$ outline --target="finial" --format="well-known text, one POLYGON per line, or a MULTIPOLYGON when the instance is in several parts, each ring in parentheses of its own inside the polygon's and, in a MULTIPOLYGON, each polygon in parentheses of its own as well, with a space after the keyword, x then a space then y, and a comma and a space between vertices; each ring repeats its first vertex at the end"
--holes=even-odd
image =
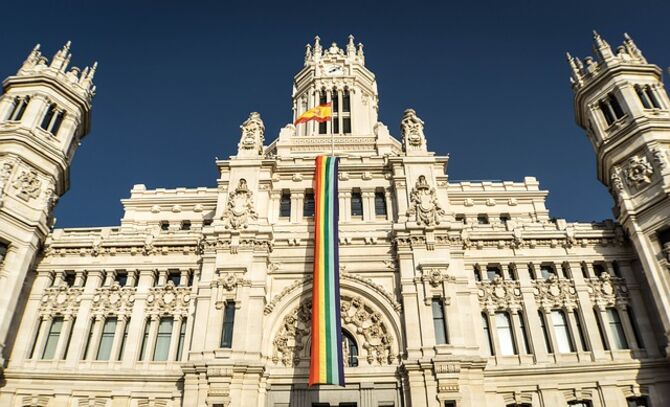
POLYGON ((353 57, 354 56, 356 52, 356 48, 354 42, 354 36, 350 34, 348 37, 348 41, 346 49, 347 53, 347 54, 349 57, 353 57))
POLYGON ((33 49, 33 52, 38 52, 40 50, 41 44, 37 43, 33 49))
POLYGON ((320 43, 320 38, 317 34, 314 39, 315 39, 313 50, 313 53, 314 55, 317 59, 321 57, 322 53, 322 47, 320 43))
POLYGON ((320 38, 317 34, 317 36, 315 36, 314 41, 315 39, 315 44, 314 46, 315 48, 320 46, 320 38))
POLYGON ((311 46, 310 44, 306 44, 305 48, 305 65, 312 57, 312 53, 311 46))
POLYGON ((596 30, 593 30, 594 47, 594 53, 598 56, 601 61, 607 61, 613 58, 614 56, 612 52, 611 48, 607 42, 600 36, 596 30))
POLYGON ((583 85, 583 75, 581 67, 581 62, 578 63, 578 59, 573 57, 569 52, 566 52, 566 56, 571 70, 571 76, 570 80, 573 85, 579 85, 579 86, 583 85))
POLYGON ((635 59, 642 63, 647 63, 646 59, 631 37, 626 33, 624 33, 624 46, 629 55, 630 55, 635 59))

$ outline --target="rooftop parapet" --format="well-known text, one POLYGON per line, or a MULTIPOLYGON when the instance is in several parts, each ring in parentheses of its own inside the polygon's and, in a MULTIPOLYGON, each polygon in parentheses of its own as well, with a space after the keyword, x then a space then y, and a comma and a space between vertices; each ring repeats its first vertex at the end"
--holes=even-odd
POLYGON ((98 65, 96 61, 91 67, 86 67, 82 70, 76 66, 72 66, 67 70, 71 60, 72 55, 70 52, 71 43, 69 40, 63 48, 57 51, 50 62, 40 51, 40 44, 37 44, 30 53, 17 73, 16 77, 29 77, 41 75, 54 78, 66 86, 76 94, 82 97, 89 102, 95 94, 96 89, 93 83, 93 79, 98 65))
POLYGON ((577 57, 573 57, 570 53, 566 53, 567 58, 571 71, 571 75, 570 80, 574 91, 579 90, 595 78, 599 76, 602 72, 612 67, 620 65, 646 65, 647 61, 640 50, 628 34, 624 34, 624 42, 614 52, 609 44, 595 31, 593 33, 593 50, 595 57, 587 56, 583 62, 577 57))

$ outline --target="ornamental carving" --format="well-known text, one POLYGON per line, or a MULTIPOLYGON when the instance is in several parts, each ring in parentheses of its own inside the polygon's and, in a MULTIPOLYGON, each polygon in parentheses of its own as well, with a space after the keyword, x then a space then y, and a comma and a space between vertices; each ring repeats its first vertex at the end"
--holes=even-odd
POLYGON ((214 289, 215 301, 215 307, 219 309, 223 308, 226 298, 230 298, 231 294, 233 294, 238 287, 245 286, 251 286, 251 281, 246 279, 242 278, 240 273, 233 273, 230 272, 226 273, 220 274, 219 278, 211 283, 210 287, 214 289))
POLYGON ((653 168, 645 156, 633 156, 629 158, 625 172, 628 183, 635 188, 639 188, 643 187, 647 184, 651 183, 651 176, 653 173, 653 168))
POLYGON ((624 190, 624 185, 623 180, 621 176, 622 171, 619 167, 615 166, 612 173, 610 177, 610 183, 612 188, 616 193, 619 198, 621 198, 621 194, 624 190))
POLYGON ((545 280, 534 280, 533 282, 535 299, 541 308, 549 310, 564 307, 567 309, 572 309, 576 308, 577 298, 575 286, 573 280, 563 279, 558 279, 554 274, 545 280))
POLYGON ((425 138, 423 130, 424 128, 424 122, 418 117, 413 109, 405 109, 401 124, 401 132, 403 139, 403 146, 405 151, 418 149, 425 146, 425 138))
POLYGON ((42 181, 38 179, 38 174, 32 170, 27 171, 23 171, 18 178, 14 181, 13 185, 16 190, 17 188, 17 196, 22 199, 26 201, 32 198, 38 198, 42 181))
POLYGON ((442 283, 451 281, 451 282, 455 281, 455 277, 450 275, 446 273, 446 267, 439 267, 421 266, 422 274, 421 278, 424 283, 428 283, 435 288, 439 287, 442 283))
POLYGON ((118 315, 130 315, 135 300, 136 288, 134 287, 122 287, 116 282, 114 282, 111 287, 105 287, 97 288, 93 300, 93 313, 97 315, 105 315, 112 311, 118 315))
POLYGON ((651 150, 651 151, 653 159, 657 166, 662 169, 666 167, 668 163, 667 160, 666 151, 663 149, 659 148, 655 148, 651 150))
POLYGON ((83 292, 83 288, 71 288, 64 284, 57 287, 46 288, 44 296, 42 296, 40 306, 40 315, 52 315, 56 314, 63 315, 69 315, 73 316, 77 314, 83 292))
POLYGON ((265 129, 264 124, 259 113, 255 112, 252 112, 244 123, 240 126, 241 130, 241 140, 238 146, 238 150, 239 156, 248 156, 246 157, 260 156, 263 154, 264 134, 265 129))
POLYGON ((235 190, 229 194, 228 201, 223 216, 226 228, 236 229, 247 228, 250 219, 257 219, 257 215, 254 209, 253 200, 253 193, 248 188, 246 179, 240 179, 235 190))
MULTIPOLYGON (((365 360, 371 365, 375 364, 386 365, 393 363, 397 356, 392 353, 392 343, 394 339, 389 330, 382 320, 382 315, 365 302, 362 297, 343 297, 341 301, 341 317, 342 327, 348 331, 354 338, 359 348, 359 361, 365 360)), ((273 348, 272 359, 273 363, 291 367, 303 364, 307 365, 310 357, 309 352, 309 346, 311 327, 311 298, 302 301, 294 311, 284 317, 281 328, 273 340, 273 348)))
POLYGON ((446 213, 440 206, 435 189, 429 186, 425 176, 421 175, 416 182, 415 187, 410 194, 410 206, 407 212, 407 217, 414 217, 418 225, 431 226, 439 225, 442 217, 446 213))
POLYGON ((613 277, 608 273, 604 272, 599 277, 588 279, 588 291, 593 303, 602 308, 611 307, 617 305, 627 305, 629 300, 629 291, 623 278, 613 277))
POLYGON ((149 289, 149 293, 146 300, 147 305, 147 309, 146 313, 150 315, 163 315, 167 314, 174 315, 186 316, 188 311, 188 307, 191 300, 191 287, 176 287, 170 280, 166 285, 162 287, 154 287, 149 289))
POLYGON ((0 168, 0 200, 4 193, 5 188, 8 182, 15 164, 11 163, 13 162, 5 161, 0 168))
POLYGON ((517 310, 521 309, 521 302, 522 302, 520 286, 518 281, 508 280, 504 280, 497 275, 493 281, 477 282, 478 290, 478 296, 481 307, 491 313, 497 310, 517 310))

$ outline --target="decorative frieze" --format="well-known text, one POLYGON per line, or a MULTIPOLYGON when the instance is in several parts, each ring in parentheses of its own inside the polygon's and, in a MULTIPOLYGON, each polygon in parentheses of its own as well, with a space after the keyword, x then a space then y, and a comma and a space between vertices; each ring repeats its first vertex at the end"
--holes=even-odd
POLYGON ((629 301, 629 291, 623 278, 613 277, 608 273, 602 273, 599 277, 587 279, 588 287, 588 291, 592 302, 601 308, 605 308, 620 305, 627 305, 629 301))
POLYGON ((521 295, 520 285, 518 281, 508 280, 504 280, 497 276, 493 281, 487 281, 477 282, 479 303, 481 307, 491 313, 500 310, 517 310, 521 309, 522 296, 521 295))
POLYGON ((146 300, 147 307, 146 312, 147 315, 163 315, 186 316, 188 312, 188 307, 191 300, 191 287, 176 287, 170 280, 164 287, 153 287, 149 289, 149 293, 146 300))
POLYGON ((47 288, 41 299, 40 308, 40 315, 46 316, 49 315, 65 315, 76 316, 82 298, 83 288, 77 287, 69 287, 63 283, 62 286, 47 288))
POLYGON ((559 279, 554 274, 545 280, 533 280, 533 291, 535 299, 540 308, 548 310, 559 308, 574 309, 577 307, 577 294, 573 280, 565 279, 559 279))
POLYGON ((93 311, 94 315, 106 315, 110 313, 117 315, 130 315, 132 312, 132 308, 135 300, 136 288, 134 287, 120 287, 118 283, 114 282, 110 287, 105 287, 97 288, 93 298, 93 311))

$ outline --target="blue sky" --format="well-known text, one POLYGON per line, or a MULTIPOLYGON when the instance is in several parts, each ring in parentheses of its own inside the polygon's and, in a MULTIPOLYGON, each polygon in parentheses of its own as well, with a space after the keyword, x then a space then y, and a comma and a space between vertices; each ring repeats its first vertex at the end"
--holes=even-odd
POLYGON ((596 179, 593 150, 582 130, 575 125, 565 50, 581 57, 591 54, 591 30, 596 29, 615 47, 628 31, 649 60, 665 69, 670 63, 666 39, 670 38, 670 2, 591 2, 577 1, 543 2, 520 1, 464 2, 282 2, 44 1, 2 4, 0 76, 13 75, 35 43, 41 43, 43 52, 49 57, 68 40, 72 40, 73 65, 84 66, 99 61, 92 131, 77 152, 72 166, 70 191, 60 200, 56 212, 59 227, 116 225, 123 214, 120 199, 128 197, 133 184, 144 183, 148 188, 214 186, 217 174, 213 158, 234 155, 239 136, 239 126, 252 110, 260 112, 266 125, 266 139, 271 140, 291 117, 291 78, 302 66, 305 44, 320 34, 323 44, 343 44, 350 33, 365 45, 366 63, 377 76, 380 95, 380 118, 397 137, 403 109, 413 107, 425 122, 429 149, 450 156, 450 180, 522 180, 524 176, 535 176, 550 193, 548 203, 552 216, 583 221, 611 218, 612 197, 596 179))

